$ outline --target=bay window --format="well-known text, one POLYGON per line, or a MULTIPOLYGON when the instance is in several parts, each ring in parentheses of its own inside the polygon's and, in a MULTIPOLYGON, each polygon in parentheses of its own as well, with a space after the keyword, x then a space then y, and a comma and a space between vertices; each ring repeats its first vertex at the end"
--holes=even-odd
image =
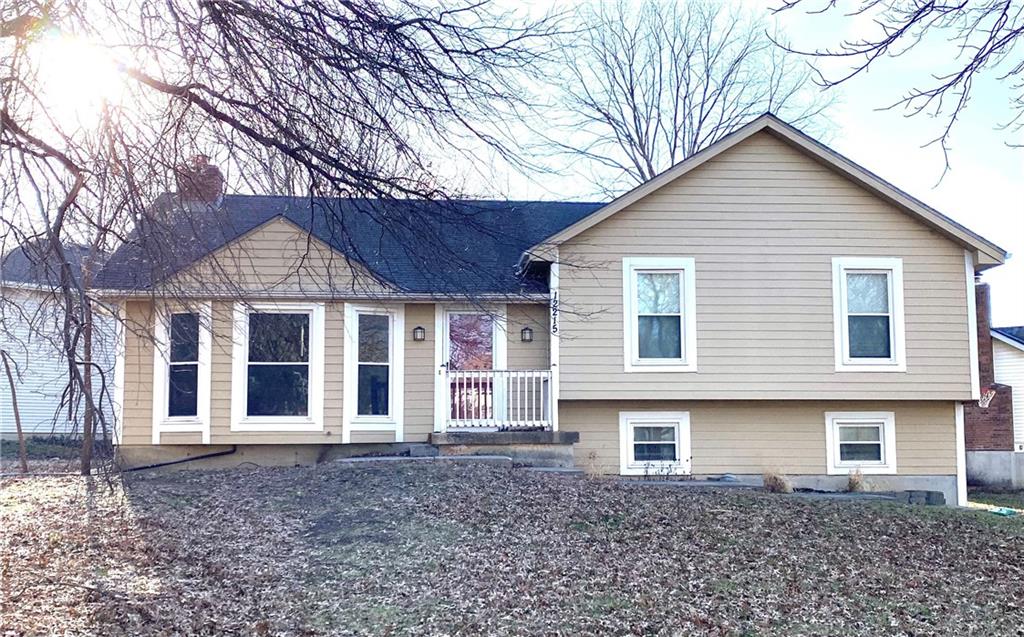
POLYGON ((249 314, 246 412, 246 416, 309 416, 310 313, 272 313, 260 312, 249 314))
POLYGON ((235 308, 235 335, 232 384, 232 431, 318 431, 323 429, 324 304, 261 304, 249 305, 238 303, 235 308))

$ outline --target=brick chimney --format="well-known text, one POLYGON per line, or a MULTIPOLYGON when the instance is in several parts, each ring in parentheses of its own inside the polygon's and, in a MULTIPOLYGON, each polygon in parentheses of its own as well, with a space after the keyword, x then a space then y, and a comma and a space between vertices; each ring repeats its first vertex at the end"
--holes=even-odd
POLYGON ((976 280, 975 285, 977 316, 977 330, 979 376, 982 398, 980 402, 965 403, 965 434, 967 450, 978 450, 1009 451, 1013 449, 1012 390, 1010 386, 995 383, 991 329, 991 306, 989 285, 976 280))
POLYGON ((217 205, 223 196, 224 186, 224 176, 218 167, 209 163, 209 156, 199 154, 195 156, 188 164, 177 168, 175 172, 179 199, 182 203, 195 204, 217 205))

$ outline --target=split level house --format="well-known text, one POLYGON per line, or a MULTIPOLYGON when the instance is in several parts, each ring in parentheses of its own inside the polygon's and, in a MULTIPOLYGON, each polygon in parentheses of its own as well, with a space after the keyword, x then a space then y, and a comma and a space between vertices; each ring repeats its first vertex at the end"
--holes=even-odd
POLYGON ((458 449, 493 449, 508 440, 568 447, 576 467, 607 476, 733 476, 755 483, 766 470, 783 472, 799 486, 842 489, 851 471, 861 471, 876 488, 941 490, 950 504, 966 500, 963 404, 979 400, 974 275, 1005 261, 1005 251, 771 115, 765 115, 613 202, 601 203, 462 201, 445 204, 227 195, 203 210, 167 204, 160 233, 144 227, 111 258, 97 280, 98 293, 118 305, 125 321, 117 369, 122 414, 119 440, 122 457, 139 464, 212 454, 296 460, 375 445, 456 444, 458 449))

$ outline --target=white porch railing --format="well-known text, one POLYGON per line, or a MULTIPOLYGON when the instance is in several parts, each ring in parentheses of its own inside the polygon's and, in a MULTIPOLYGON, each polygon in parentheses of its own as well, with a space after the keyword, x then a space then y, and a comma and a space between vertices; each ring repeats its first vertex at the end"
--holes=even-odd
POLYGON ((513 429, 538 428, 550 429, 552 425, 552 411, 550 385, 552 374, 550 370, 454 370, 446 372, 449 398, 447 424, 448 429, 470 428, 513 429))

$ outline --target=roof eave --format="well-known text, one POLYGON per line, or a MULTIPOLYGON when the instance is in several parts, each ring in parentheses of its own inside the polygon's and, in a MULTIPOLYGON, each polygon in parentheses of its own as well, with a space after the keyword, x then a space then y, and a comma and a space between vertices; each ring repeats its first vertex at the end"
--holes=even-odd
POLYGON ((1024 342, 1022 342, 1013 337, 1006 335, 994 328, 990 330, 990 332, 992 337, 1004 343, 1024 352, 1024 342))

